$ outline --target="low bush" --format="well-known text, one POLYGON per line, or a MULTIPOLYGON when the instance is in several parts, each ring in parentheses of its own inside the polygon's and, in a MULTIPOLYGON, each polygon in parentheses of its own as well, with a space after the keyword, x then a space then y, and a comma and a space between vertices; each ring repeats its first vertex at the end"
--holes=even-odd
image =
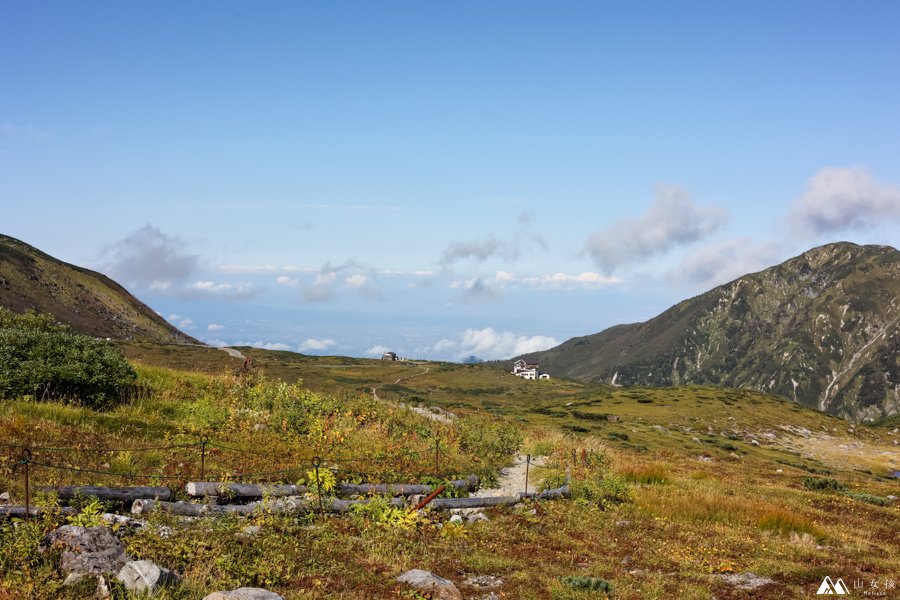
POLYGON ((815 491, 824 491, 843 492, 846 486, 834 479, 827 478, 805 477, 803 483, 807 489, 815 491))
POLYGON ((38 399, 76 401, 93 408, 109 408, 121 400, 137 377, 135 371, 116 347, 106 341, 76 333, 66 326, 57 324, 52 316, 31 312, 19 315, 0 307, 0 397, 7 399, 28 396, 38 399))

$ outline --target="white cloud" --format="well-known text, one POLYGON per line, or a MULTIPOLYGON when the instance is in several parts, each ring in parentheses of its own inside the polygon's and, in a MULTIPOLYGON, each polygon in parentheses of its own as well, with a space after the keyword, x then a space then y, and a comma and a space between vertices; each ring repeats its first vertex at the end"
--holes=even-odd
POLYGON ((851 229, 871 228, 887 220, 900 220, 900 186, 877 182, 865 168, 856 166, 847 168, 831 167, 823 168, 809 179, 806 190, 794 203, 789 219, 795 231, 800 235, 814 237, 820 234, 851 229))
POLYGON ((225 329, 227 328, 223 325, 214 323, 212 323, 207 326, 207 330, 211 332, 216 331, 220 331, 225 329))
POLYGON ((293 349, 289 344, 270 342, 259 340, 254 342, 242 341, 235 342, 235 343, 229 345, 238 346, 246 346, 269 350, 288 351, 293 349))
POLYGON ((701 247, 689 254, 678 266, 666 273, 666 279, 673 284, 709 289, 748 274, 767 268, 780 258, 782 252, 778 245, 771 241, 756 243, 749 239, 741 238, 701 247))
MULTIPOLYGON (((507 331, 500 332, 490 327, 479 330, 469 328, 463 333, 460 340, 456 345, 457 350, 456 359, 463 359, 473 355, 486 360, 507 358, 551 348, 560 344, 557 340, 548 336, 526 336, 507 331)), ((452 349, 451 340, 443 340, 437 343, 443 345, 444 349, 452 349)))
POLYGON ((246 282, 228 283, 225 282, 219 283, 209 280, 204 281, 198 281, 186 288, 181 294, 187 296, 209 295, 216 296, 229 301, 237 301, 249 298, 257 294, 259 290, 255 289, 252 284, 246 282))
POLYGON ((455 349, 458 345, 458 343, 452 340, 444 338, 439 341, 432 346, 431 351, 438 353, 443 353, 455 349))
POLYGON ((365 355, 376 356, 380 356, 385 353, 390 351, 390 348, 382 345, 376 345, 371 348, 365 351, 365 355))
POLYGON ((194 329, 194 320, 187 318, 180 320, 177 324, 178 329, 194 329))
POLYGON ((558 289, 566 287, 578 287, 590 289, 595 289, 605 287, 622 283, 622 279, 616 276, 606 275, 593 272, 585 272, 578 274, 568 274, 564 273, 544 274, 537 276, 525 277, 521 280, 523 284, 539 289, 558 289))
POLYGON ((221 265, 216 269, 222 273, 235 274, 253 274, 274 272, 278 269, 273 265, 221 265))
POLYGON ((584 245, 585 252, 592 256, 595 262, 604 272, 609 273, 624 265, 636 262, 698 240, 715 231, 725 219, 724 209, 713 205, 700 207, 692 203, 687 192, 679 188, 659 185, 656 190, 656 197, 645 214, 637 218, 623 220, 590 235, 584 245))
POLYGON ((467 280, 456 280, 450 283, 450 288, 461 288, 465 291, 462 296, 462 301, 473 303, 477 303, 488 302, 499 299, 502 295, 500 286, 487 279, 479 277, 475 277, 467 280))
POLYGON ((312 350, 315 351, 323 351, 335 345, 335 341, 331 339, 323 339, 321 340, 312 338, 308 338, 298 346, 298 352, 303 352, 312 350))
POLYGON ((223 340, 218 339, 209 339, 205 341, 206 345, 217 347, 223 347, 231 345, 223 340))
POLYGON ((296 272, 307 273, 314 273, 316 270, 312 268, 292 265, 288 265, 284 267, 283 266, 282 271, 286 273, 292 273, 296 272))
POLYGON ((158 228, 148 224, 142 228, 132 232, 122 239, 104 249, 101 270, 115 279, 150 286, 158 290, 166 290, 170 288, 173 281, 184 280, 197 270, 200 262, 199 256, 184 252, 186 244, 180 237, 165 234, 158 228))
POLYGON ((367 285, 371 283, 371 278, 365 275, 361 274, 354 274, 344 279, 344 283, 348 286, 358 288, 367 285))
POLYGON ((281 285, 292 286, 296 286, 300 283, 299 279, 295 278, 285 275, 281 275, 276 278, 276 282, 281 285))

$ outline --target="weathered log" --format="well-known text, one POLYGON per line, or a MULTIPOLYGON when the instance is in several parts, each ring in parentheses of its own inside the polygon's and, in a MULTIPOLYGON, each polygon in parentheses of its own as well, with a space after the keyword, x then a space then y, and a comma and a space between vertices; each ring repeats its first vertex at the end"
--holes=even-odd
MULTIPOLYGON (((168 502, 149 500, 136 500, 132 506, 132 513, 139 515, 146 514, 154 510, 158 510, 168 513, 183 516, 201 516, 231 514, 250 515, 258 511, 267 511, 279 514, 294 514, 318 512, 318 501, 295 497, 286 497, 264 502, 255 502, 244 505, 212 505, 183 502, 168 502)), ((349 500, 331 499, 323 502, 323 509, 329 513, 346 513, 355 505, 362 504, 368 504, 371 500, 349 500)), ((393 506, 402 507, 406 504, 402 499, 394 498, 387 501, 393 506)))
POLYGON ((422 494, 427 494, 431 492, 431 486, 418 484, 360 484, 340 483, 338 486, 338 492, 343 495, 373 495, 408 496, 422 494))
POLYGON ((219 515, 232 513, 249 515, 254 513, 255 508, 250 505, 213 505, 185 502, 171 502, 143 499, 134 500, 131 510, 132 514, 143 515, 155 510, 182 516, 191 516, 195 517, 211 515, 219 515))
MULTIPOLYGON (((35 507, 30 507, 28 514, 31 516, 37 516, 47 512, 68 515, 72 515, 76 514, 75 508, 69 507, 57 507, 53 508, 35 507)), ((26 507, 20 506, 0 505, 0 517, 6 517, 11 518, 16 517, 23 518, 26 514, 26 507)))
POLYGON ((547 490, 537 493, 519 493, 518 496, 523 499, 525 498, 542 500, 543 499, 555 499, 568 498, 570 495, 569 485, 567 484, 558 488, 547 490))
POLYGON ((452 498, 437 499, 433 500, 429 505, 433 510, 446 510, 458 508, 479 508, 493 506, 501 506, 514 505, 520 501, 519 496, 490 496, 486 497, 452 498))
MULTIPOLYGON (((221 482, 188 482, 185 487, 187 494, 192 497, 218 496, 232 498, 253 498, 296 496, 308 492, 308 487, 297 485, 280 485, 252 484, 221 482)), ((339 483, 337 489, 338 493, 344 495, 381 495, 404 496, 427 494, 432 491, 431 486, 416 484, 361 484, 339 483)), ((452 481, 448 485, 457 489, 473 491, 477 488, 479 481, 477 477, 473 475, 465 479, 452 481)), ((169 498, 159 498, 164 501, 169 498)))
POLYGON ((565 485, 561 487, 537 493, 526 493, 521 492, 514 496, 497 496, 435 499, 428 506, 435 510, 442 510, 472 508, 481 508, 493 506, 505 506, 514 505, 526 499, 547 500, 565 498, 569 496, 569 486, 565 485))
POLYGON ((307 487, 298 485, 274 485, 219 482, 188 482, 185 487, 187 494, 193 497, 216 496, 235 498, 261 498, 266 496, 277 497, 301 495, 307 491, 307 487))
POLYGON ((126 502, 132 502, 138 499, 157 499, 165 501, 171 499, 172 493, 168 487, 154 486, 122 487, 82 486, 60 486, 56 487, 40 486, 36 489, 45 492, 55 492, 60 499, 71 499, 77 497, 95 497, 101 500, 106 500, 126 502))

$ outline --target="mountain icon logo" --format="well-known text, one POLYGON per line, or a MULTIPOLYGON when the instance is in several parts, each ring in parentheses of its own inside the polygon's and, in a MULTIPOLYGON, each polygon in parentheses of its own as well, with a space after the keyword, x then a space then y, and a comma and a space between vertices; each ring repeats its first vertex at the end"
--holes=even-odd
POLYGON ((838 578, 836 582, 831 580, 830 576, 826 576, 823 581, 818 590, 816 595, 848 595, 849 591, 841 578, 838 578))

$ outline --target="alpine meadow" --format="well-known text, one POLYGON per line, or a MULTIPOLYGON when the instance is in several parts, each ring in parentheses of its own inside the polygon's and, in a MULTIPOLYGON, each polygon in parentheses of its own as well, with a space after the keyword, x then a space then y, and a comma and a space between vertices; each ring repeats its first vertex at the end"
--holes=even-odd
POLYGON ((245 2, 48 2, 2 4, 0 124, 0 600, 581 600, 721 600, 900 597, 900 46, 897 2, 583 2, 245 2))

